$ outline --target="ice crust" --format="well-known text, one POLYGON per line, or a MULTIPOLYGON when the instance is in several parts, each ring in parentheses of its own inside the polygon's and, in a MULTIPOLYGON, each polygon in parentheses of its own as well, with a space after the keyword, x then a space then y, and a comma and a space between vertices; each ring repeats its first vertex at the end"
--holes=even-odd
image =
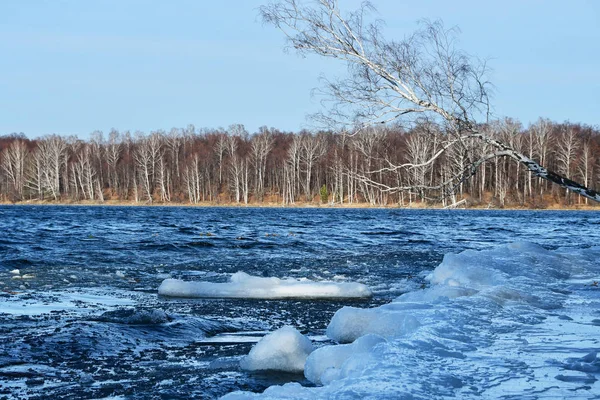
POLYGON ((314 350, 311 341, 291 326, 285 326, 265 336, 253 347, 248 355, 242 359, 239 366, 243 369, 252 371, 265 370, 282 371, 296 373, 302 373, 308 356, 314 350))
POLYGON ((600 362, 597 356, 600 346, 598 321, 600 313, 600 248, 547 250, 532 243, 515 243, 486 250, 447 254, 440 265, 427 277, 431 286, 401 295, 390 303, 373 309, 342 308, 333 316, 326 333, 334 341, 353 343, 324 346, 310 353, 303 374, 318 387, 305 387, 295 383, 270 387, 261 394, 234 391, 223 399, 329 399, 333 398, 368 399, 519 398, 594 398, 600 391, 600 362))
POLYGON ((253 276, 243 272, 238 272, 231 275, 229 282, 225 283, 201 282, 203 281, 192 282, 175 279, 165 279, 158 288, 158 293, 163 296, 178 297, 236 298, 274 299, 293 298, 363 298, 373 295, 366 285, 353 282, 317 282, 306 279, 281 279, 274 277, 261 277, 253 276))
POLYGON ((420 324, 416 318, 412 315, 398 310, 391 310, 379 307, 371 309, 363 309, 351 307, 344 307, 335 313, 326 331, 328 337, 340 343, 349 343, 354 341, 364 335, 369 334, 375 334, 387 337, 397 337, 412 332, 418 328, 420 324))
POLYGON ((348 375, 353 371, 356 364, 348 361, 351 357, 369 357, 371 349, 378 344, 386 342, 386 339, 378 335, 370 334, 362 336, 352 343, 338 346, 327 346, 317 349, 308 357, 304 371, 306 378, 316 384, 327 384, 332 381, 348 375))

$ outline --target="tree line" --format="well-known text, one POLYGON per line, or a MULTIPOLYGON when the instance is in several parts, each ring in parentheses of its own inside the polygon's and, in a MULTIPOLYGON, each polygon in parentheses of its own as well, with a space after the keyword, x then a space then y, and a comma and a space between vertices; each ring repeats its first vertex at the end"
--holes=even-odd
MULTIPOLYGON (((327 202, 333 204, 355 204, 412 206, 416 203, 451 205, 465 199, 472 205, 500 207, 506 206, 543 207, 556 203, 567 205, 583 203, 587 200, 547 181, 535 177, 518 162, 508 157, 495 157, 485 161, 489 143, 467 138, 462 146, 449 146, 454 137, 436 124, 421 120, 407 129, 397 125, 384 125, 363 129, 353 135, 324 131, 283 132, 274 128, 262 127, 252 135, 240 124, 223 129, 174 128, 167 132, 160 130, 148 133, 111 130, 108 134, 97 131, 92 133, 89 140, 52 135, 30 140, 23 134, 0 135, 0 200, 7 202, 42 200, 65 202, 114 200, 141 203, 284 204, 327 202), (469 177, 447 184, 449 177, 469 177), (468 171, 476 163, 477 171, 468 171)), ((590 188, 600 186, 600 130, 586 125, 540 119, 526 128, 515 119, 503 119, 479 126, 481 132, 504 143, 542 165, 590 188)))

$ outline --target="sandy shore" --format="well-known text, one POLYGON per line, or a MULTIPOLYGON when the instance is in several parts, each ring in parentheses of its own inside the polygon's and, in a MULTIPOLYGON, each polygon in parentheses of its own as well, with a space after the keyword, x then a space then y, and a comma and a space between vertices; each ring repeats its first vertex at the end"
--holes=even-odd
POLYGON ((55 201, 25 200, 27 201, 12 202, 0 201, 0 205, 12 205, 61 206, 109 206, 154 207, 220 207, 243 208, 304 208, 341 209, 460 209, 483 210, 570 210, 582 211, 584 210, 595 211, 600 211, 600 204, 595 205, 575 204, 570 206, 566 206, 558 204, 553 204, 543 208, 533 208, 510 205, 502 207, 490 207, 486 205, 467 206, 461 205, 455 208, 446 208, 441 205, 433 205, 421 203, 414 203, 402 206, 397 204, 381 205, 371 205, 367 203, 346 203, 326 204, 303 202, 297 202, 293 204, 284 204, 272 202, 252 203, 247 204, 231 202, 202 202, 197 204, 174 202, 163 203, 155 202, 143 202, 112 200, 108 200, 104 202, 94 201, 55 201))

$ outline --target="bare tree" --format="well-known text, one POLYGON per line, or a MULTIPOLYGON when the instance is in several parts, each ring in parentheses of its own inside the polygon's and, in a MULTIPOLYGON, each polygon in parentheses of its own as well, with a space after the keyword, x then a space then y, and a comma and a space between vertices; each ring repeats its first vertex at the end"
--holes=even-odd
POLYGON ((174 185, 178 185, 181 177, 180 164, 180 154, 184 143, 183 139, 184 137, 194 135, 195 127, 190 124, 185 130, 174 128, 170 131, 168 136, 166 137, 167 145, 170 151, 171 173, 168 178, 169 181, 173 181, 174 185), (172 174, 173 178, 170 178, 172 174))
MULTIPOLYGON (((470 160, 463 170, 431 189, 441 190, 446 194, 458 185, 475 174, 478 168, 487 161, 500 157, 513 159, 535 175, 596 201, 600 201, 600 194, 573 181, 548 170, 538 163, 505 143, 488 136, 478 128, 475 117, 488 114, 489 106, 485 63, 476 63, 467 55, 456 47, 457 29, 445 29, 441 22, 426 23, 412 35, 400 41, 386 41, 381 32, 381 22, 367 23, 367 14, 374 8, 366 1, 357 11, 343 15, 336 0, 319 0, 307 6, 296 0, 281 0, 260 8, 263 21, 280 29, 286 35, 289 45, 301 54, 315 54, 342 60, 348 66, 348 77, 337 81, 326 81, 323 92, 331 102, 328 113, 321 116, 323 121, 350 131, 360 130, 366 126, 404 119, 409 121, 417 116, 426 116, 432 121, 444 127, 449 136, 445 149, 454 146, 463 146, 468 138, 488 143, 493 151, 476 160, 470 160)), ((383 191, 404 190, 364 176, 363 180, 383 191)), ((439 151, 430 158, 430 163, 442 155, 439 151)))
POLYGON ((219 168, 219 175, 218 180, 220 186, 222 183, 222 174, 223 158, 228 148, 228 143, 227 136, 225 132, 220 132, 217 141, 215 145, 215 150, 217 155, 219 168))
POLYGON ((344 198, 345 194, 344 185, 345 169, 344 162, 347 144, 349 140, 347 135, 338 135, 336 138, 336 144, 334 147, 334 154, 332 170, 334 183, 333 190, 333 201, 335 204, 336 200, 341 204, 344 204, 344 198))
MULTIPOLYGON (((546 165, 548 156, 549 149, 552 143, 552 123, 547 119, 540 118, 531 128, 533 135, 535 138, 537 153, 536 155, 538 160, 541 165, 546 165)), ((543 195, 544 191, 544 185, 539 181, 540 195, 543 195)))
POLYGON ((227 148, 227 152, 229 156, 230 186, 234 193, 237 204, 243 199, 246 204, 248 203, 249 187, 248 161, 246 155, 240 147, 240 144, 247 139, 248 133, 243 125, 239 124, 233 124, 228 128, 229 134, 226 142, 227 148))
POLYGON ((304 168, 304 179, 303 183, 306 201, 311 201, 313 196, 312 186, 311 186, 313 170, 315 163, 325 154, 325 145, 323 141, 320 137, 308 133, 301 136, 299 158, 300 163, 304 168))
MULTIPOLYGON (((591 184, 594 169, 595 159, 592 149, 592 145, 591 140, 588 136, 582 141, 581 155, 579 159, 578 167, 578 171, 584 185, 587 186, 591 184)), ((584 203, 588 204, 588 199, 586 198, 584 203)))
POLYGON ((114 129, 110 131, 109 136, 108 143, 106 149, 106 160, 108 167, 108 176, 109 188, 114 191, 118 191, 119 187, 119 179, 117 171, 117 166, 121 157, 122 142, 121 144, 120 139, 120 133, 114 129))
POLYGON ((255 193, 256 199, 262 201, 264 197, 264 190, 266 171, 267 157, 273 146, 274 141, 272 136, 266 127, 262 127, 259 134, 253 137, 251 143, 251 149, 252 161, 254 165, 255 175, 255 193))
POLYGON ((146 138, 140 133, 137 134, 138 138, 138 145, 135 150, 133 156, 136 163, 139 178, 148 202, 153 202, 153 194, 156 177, 155 171, 159 159, 162 158, 161 137, 160 133, 156 132, 146 138))
POLYGON ((43 184, 44 176, 43 178, 44 161, 42 151, 38 146, 31 154, 31 160, 28 167, 26 171, 26 177, 25 186, 37 196, 37 199, 42 200, 44 197, 44 182, 43 184))
POLYGON ((556 157, 559 164, 559 171, 568 178, 572 176, 573 164, 576 158, 576 154, 580 147, 580 141, 573 128, 568 127, 563 130, 557 142, 557 152, 556 157))
POLYGON ((160 190, 161 202, 170 202, 171 196, 170 184, 171 176, 170 170, 168 169, 164 150, 159 155, 158 160, 158 164, 157 183, 160 190))
MULTIPOLYGON (((384 132, 380 129, 371 128, 363 130, 354 136, 352 143, 353 146, 362 157, 362 162, 359 167, 357 163, 358 171, 363 176, 367 176, 370 174, 379 175, 383 171, 379 170, 373 171, 375 167, 374 163, 378 158, 377 149, 384 137, 384 132)), ((379 191, 364 180, 359 180, 359 188, 363 196, 371 205, 375 205, 377 203, 379 191)))
POLYGON ((183 173, 184 182, 186 183, 189 200, 191 203, 196 204, 203 200, 202 195, 202 178, 201 173, 200 160, 199 156, 196 152, 191 158, 190 162, 186 163, 183 173))
POLYGON ((14 199, 19 200, 23 199, 25 183, 25 164, 27 153, 27 146, 23 140, 14 140, 7 149, 4 150, 1 166, 7 176, 13 191, 14 199))
POLYGON ((287 157, 284 168, 284 181, 282 197, 284 204, 292 204, 295 202, 296 196, 299 190, 300 180, 300 157, 302 145, 302 137, 299 135, 295 135, 292 140, 287 152, 287 157))
POLYGON ((37 184, 40 190, 44 190, 50 192, 54 200, 58 200, 61 195, 61 175, 63 163, 63 158, 67 149, 67 144, 64 139, 56 135, 51 135, 41 140, 38 145, 38 150, 36 153, 38 165, 41 173, 41 179, 37 178, 37 184))
POLYGON ((72 170, 71 179, 78 198, 81 190, 82 197, 91 200, 97 199, 103 201, 104 199, 101 188, 100 179, 94 159, 93 150, 94 150, 94 146, 87 143, 75 144, 76 160, 72 165, 72 170))
MULTIPOLYGON (((580 141, 572 127, 566 127, 561 133, 557 142, 557 152, 556 157, 558 164, 558 170, 565 176, 570 179, 572 176, 577 153, 580 147, 580 141)), ((569 191, 567 187, 567 191, 565 196, 568 204, 570 201, 569 191)))
MULTIPOLYGON (((417 187, 426 187, 426 182, 425 178, 427 171, 431 166, 431 164, 427 163, 431 155, 431 147, 432 143, 428 132, 422 130, 418 130, 408 136, 406 143, 408 157, 410 161, 415 167, 412 168, 412 177, 413 185, 417 187)), ((423 200, 423 194, 421 191, 420 196, 423 200)))

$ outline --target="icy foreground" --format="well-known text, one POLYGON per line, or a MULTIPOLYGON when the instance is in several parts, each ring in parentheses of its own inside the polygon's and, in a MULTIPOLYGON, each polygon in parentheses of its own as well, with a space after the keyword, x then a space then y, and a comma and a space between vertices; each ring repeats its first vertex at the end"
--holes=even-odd
POLYGON ((327 330, 328 336, 337 341, 354 343, 321 347, 308 356, 303 374, 318 387, 304 387, 296 383, 270 387, 261 394, 238 392, 227 395, 223 399, 318 399, 341 398, 349 399, 514 398, 593 398, 600 393, 600 360, 597 356, 600 346, 600 248, 547 250, 534 244, 515 243, 489 250, 446 255, 442 263, 427 277, 431 287, 402 295, 389 304, 367 310, 345 307, 334 315, 327 330))
POLYGON ((272 299, 295 298, 369 298, 372 294, 367 286, 359 283, 346 282, 342 283, 334 282, 316 282, 306 279, 299 280, 295 279, 281 279, 273 277, 267 278, 252 276, 241 271, 231 275, 230 281, 226 283, 198 282, 191 282, 174 279, 165 279, 158 288, 158 293, 163 296, 180 297, 238 298, 272 299))

